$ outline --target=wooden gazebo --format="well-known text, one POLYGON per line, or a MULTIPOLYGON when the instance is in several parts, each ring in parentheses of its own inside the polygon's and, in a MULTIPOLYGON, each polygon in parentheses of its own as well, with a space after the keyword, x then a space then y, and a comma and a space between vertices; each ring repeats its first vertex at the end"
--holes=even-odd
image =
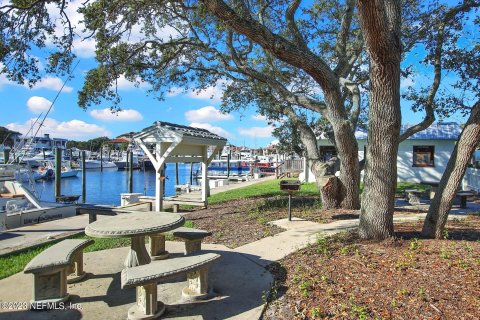
POLYGON ((204 206, 207 206, 208 188, 207 168, 214 156, 225 146, 227 139, 203 129, 169 123, 168 122, 156 121, 153 125, 142 130, 133 136, 136 143, 141 147, 152 163, 156 171, 155 205, 156 211, 163 211, 163 199, 164 191, 163 178, 165 180, 164 163, 201 163, 202 178, 201 189, 201 200, 204 206), (155 145, 152 153, 149 146, 155 145), (208 152, 209 147, 211 151, 210 156, 208 152))

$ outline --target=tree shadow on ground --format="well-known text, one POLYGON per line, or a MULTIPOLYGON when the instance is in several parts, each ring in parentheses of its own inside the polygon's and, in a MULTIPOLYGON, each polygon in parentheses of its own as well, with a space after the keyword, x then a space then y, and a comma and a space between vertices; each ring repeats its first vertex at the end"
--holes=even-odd
POLYGON ((346 220, 357 219, 361 216, 358 214, 336 214, 338 215, 334 215, 330 218, 333 220, 346 220))
MULTIPOLYGON (((446 229, 447 240, 454 240, 475 241, 480 241, 480 230, 476 229, 466 228, 458 228, 454 229, 446 229)), ((407 240, 416 238, 419 239, 428 239, 423 237, 420 231, 407 232, 401 231, 397 231, 399 232, 395 232, 395 238, 401 238, 407 240)))
MULTIPOLYGON (((287 196, 282 198, 268 199, 263 200, 263 202, 256 208, 259 210, 286 209, 288 206, 289 201, 287 196)), ((304 208, 320 207, 321 203, 319 198, 303 197, 298 197, 292 196, 291 206, 293 209, 304 208)))

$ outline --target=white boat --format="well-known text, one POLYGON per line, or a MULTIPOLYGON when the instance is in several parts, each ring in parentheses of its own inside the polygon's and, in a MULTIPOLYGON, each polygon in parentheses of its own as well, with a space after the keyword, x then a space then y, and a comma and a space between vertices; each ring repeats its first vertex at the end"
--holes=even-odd
MULTIPOLYGON (((70 161, 62 161, 61 168, 61 178, 66 178, 77 177, 77 176, 80 171, 80 169, 73 169, 70 164, 70 161)), ((40 172, 47 170, 51 170, 52 174, 47 174, 47 180, 55 178, 55 166, 54 161, 45 161, 42 166, 39 167, 38 170, 40 172)))
POLYGON ((80 170, 78 169, 70 169, 72 168, 65 170, 62 169, 61 174, 61 178, 68 178, 77 177, 80 170))
POLYGON ((38 199, 34 192, 28 189, 15 179, 16 172, 22 167, 15 165, 0 165, 0 230, 10 229, 57 219, 76 216, 76 205, 72 204, 62 204, 42 201, 38 199))
MULTIPOLYGON (((98 160, 85 160, 85 169, 100 169, 101 167, 102 161, 98 160)), ((103 160, 103 168, 117 168, 116 164, 115 163, 111 161, 103 160)), ((82 169, 82 162, 80 162, 80 166, 82 169)))
MULTIPOLYGON (((125 153, 120 160, 114 162, 117 167, 121 170, 124 169, 128 169, 129 165, 129 159, 127 159, 127 155, 125 153)), ((137 154, 133 154, 132 159, 132 165, 133 169, 137 169, 140 168, 140 164, 138 155, 137 154)))
POLYGON ((28 182, 31 176, 33 180, 38 181, 36 180, 47 179, 48 181, 49 177, 54 177, 54 171, 50 169, 38 170, 40 169, 32 169, 34 168, 28 169, 27 167, 23 167, 18 169, 15 173, 15 179, 20 182, 28 182))

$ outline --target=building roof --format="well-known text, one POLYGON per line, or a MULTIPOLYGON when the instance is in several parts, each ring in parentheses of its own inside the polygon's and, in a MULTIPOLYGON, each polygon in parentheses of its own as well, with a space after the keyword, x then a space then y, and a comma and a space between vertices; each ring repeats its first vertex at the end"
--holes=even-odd
MULTIPOLYGON (((428 128, 413 135, 408 138, 410 140, 457 140, 461 133, 462 129, 458 123, 454 122, 438 122, 433 124, 428 128)), ((355 132, 355 136, 357 140, 367 140, 367 131, 360 129, 355 132)), ((401 133, 405 133, 404 132, 413 125, 408 124, 406 125, 402 125, 400 129, 401 133)))
POLYGON ((112 139, 106 142, 109 143, 127 143, 131 142, 131 139, 129 139, 125 137, 121 136, 122 137, 118 137, 114 139, 112 139))
POLYGON ((163 128, 174 132, 183 136, 188 136, 208 139, 217 140, 221 140, 226 141, 227 139, 220 136, 209 131, 205 129, 187 126, 180 125, 167 122, 160 121, 156 121, 152 126, 144 129, 139 133, 137 135, 155 128, 163 128))

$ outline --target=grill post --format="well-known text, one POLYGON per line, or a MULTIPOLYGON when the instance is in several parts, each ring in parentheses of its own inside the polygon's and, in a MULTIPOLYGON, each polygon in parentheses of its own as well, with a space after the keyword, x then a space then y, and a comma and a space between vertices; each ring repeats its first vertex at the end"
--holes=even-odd
POLYGON ((292 221, 291 210, 291 204, 292 196, 293 192, 299 191, 301 183, 297 180, 283 180, 281 181, 280 182, 280 190, 288 192, 288 221, 292 221))

